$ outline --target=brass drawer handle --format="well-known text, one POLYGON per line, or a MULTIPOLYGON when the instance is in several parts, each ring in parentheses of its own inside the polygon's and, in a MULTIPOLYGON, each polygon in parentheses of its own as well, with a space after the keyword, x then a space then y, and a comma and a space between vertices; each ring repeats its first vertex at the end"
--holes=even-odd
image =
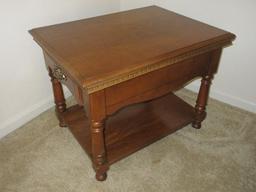
POLYGON ((61 81, 67 81, 67 76, 60 67, 56 66, 54 69, 53 74, 55 78, 61 81))

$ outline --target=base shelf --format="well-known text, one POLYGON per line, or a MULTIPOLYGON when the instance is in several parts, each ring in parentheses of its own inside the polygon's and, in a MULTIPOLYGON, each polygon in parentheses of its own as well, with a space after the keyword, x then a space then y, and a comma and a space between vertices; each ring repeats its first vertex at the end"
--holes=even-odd
MULTIPOLYGON (((113 116, 108 117, 105 123, 105 140, 107 155, 108 164, 112 164, 119 160, 160 139, 187 125, 193 121, 194 113, 194 109, 188 104, 178 97, 171 93, 167 95, 151 101, 129 106, 121 110, 113 116)), ((67 109, 63 116, 71 132, 86 152, 91 158, 91 140, 89 123, 83 108, 77 105, 75 105, 67 109)))

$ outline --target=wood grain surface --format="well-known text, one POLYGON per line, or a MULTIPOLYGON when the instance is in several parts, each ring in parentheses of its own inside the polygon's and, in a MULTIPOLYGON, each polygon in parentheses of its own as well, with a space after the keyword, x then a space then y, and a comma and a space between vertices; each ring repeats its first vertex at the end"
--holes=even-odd
POLYGON ((148 69, 150 65, 201 48, 201 52, 214 44, 220 47, 224 44, 230 44, 231 40, 235 38, 233 34, 225 31, 194 20, 156 6, 143 8, 92 18, 60 24, 34 29, 30 31, 34 38, 50 56, 70 74, 80 86, 94 88, 100 86, 102 89, 115 83, 120 83, 122 79, 127 80, 127 76, 137 72, 139 76, 143 70, 144 74, 151 71, 146 69, 148 69))

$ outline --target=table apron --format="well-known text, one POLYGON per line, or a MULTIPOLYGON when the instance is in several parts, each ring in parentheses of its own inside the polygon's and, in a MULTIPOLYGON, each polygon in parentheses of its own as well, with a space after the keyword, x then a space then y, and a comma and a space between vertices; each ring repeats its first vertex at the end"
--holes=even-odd
POLYGON ((131 104, 137 103, 150 100, 164 95, 172 91, 174 91, 180 88, 192 80, 197 77, 203 76, 207 71, 209 67, 211 57, 210 53, 206 53, 183 61, 163 68, 146 74, 135 78, 107 88, 105 89, 106 105, 107 116, 112 114, 121 108, 131 104))

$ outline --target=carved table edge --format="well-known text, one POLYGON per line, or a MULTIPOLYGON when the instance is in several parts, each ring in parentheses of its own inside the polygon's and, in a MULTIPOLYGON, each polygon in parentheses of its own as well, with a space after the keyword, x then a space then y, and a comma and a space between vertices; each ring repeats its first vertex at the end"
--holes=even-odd
POLYGON ((85 84, 84 87, 87 91, 88 94, 90 94, 101 90, 112 86, 123 82, 134 78, 148 73, 162 68, 171 65, 202 54, 221 48, 230 44, 232 44, 230 40, 226 41, 222 41, 224 42, 216 44, 210 46, 197 49, 197 50, 186 53, 172 58, 166 59, 163 61, 158 62, 148 65, 142 67, 129 72, 108 78, 98 82, 89 84, 85 84))

